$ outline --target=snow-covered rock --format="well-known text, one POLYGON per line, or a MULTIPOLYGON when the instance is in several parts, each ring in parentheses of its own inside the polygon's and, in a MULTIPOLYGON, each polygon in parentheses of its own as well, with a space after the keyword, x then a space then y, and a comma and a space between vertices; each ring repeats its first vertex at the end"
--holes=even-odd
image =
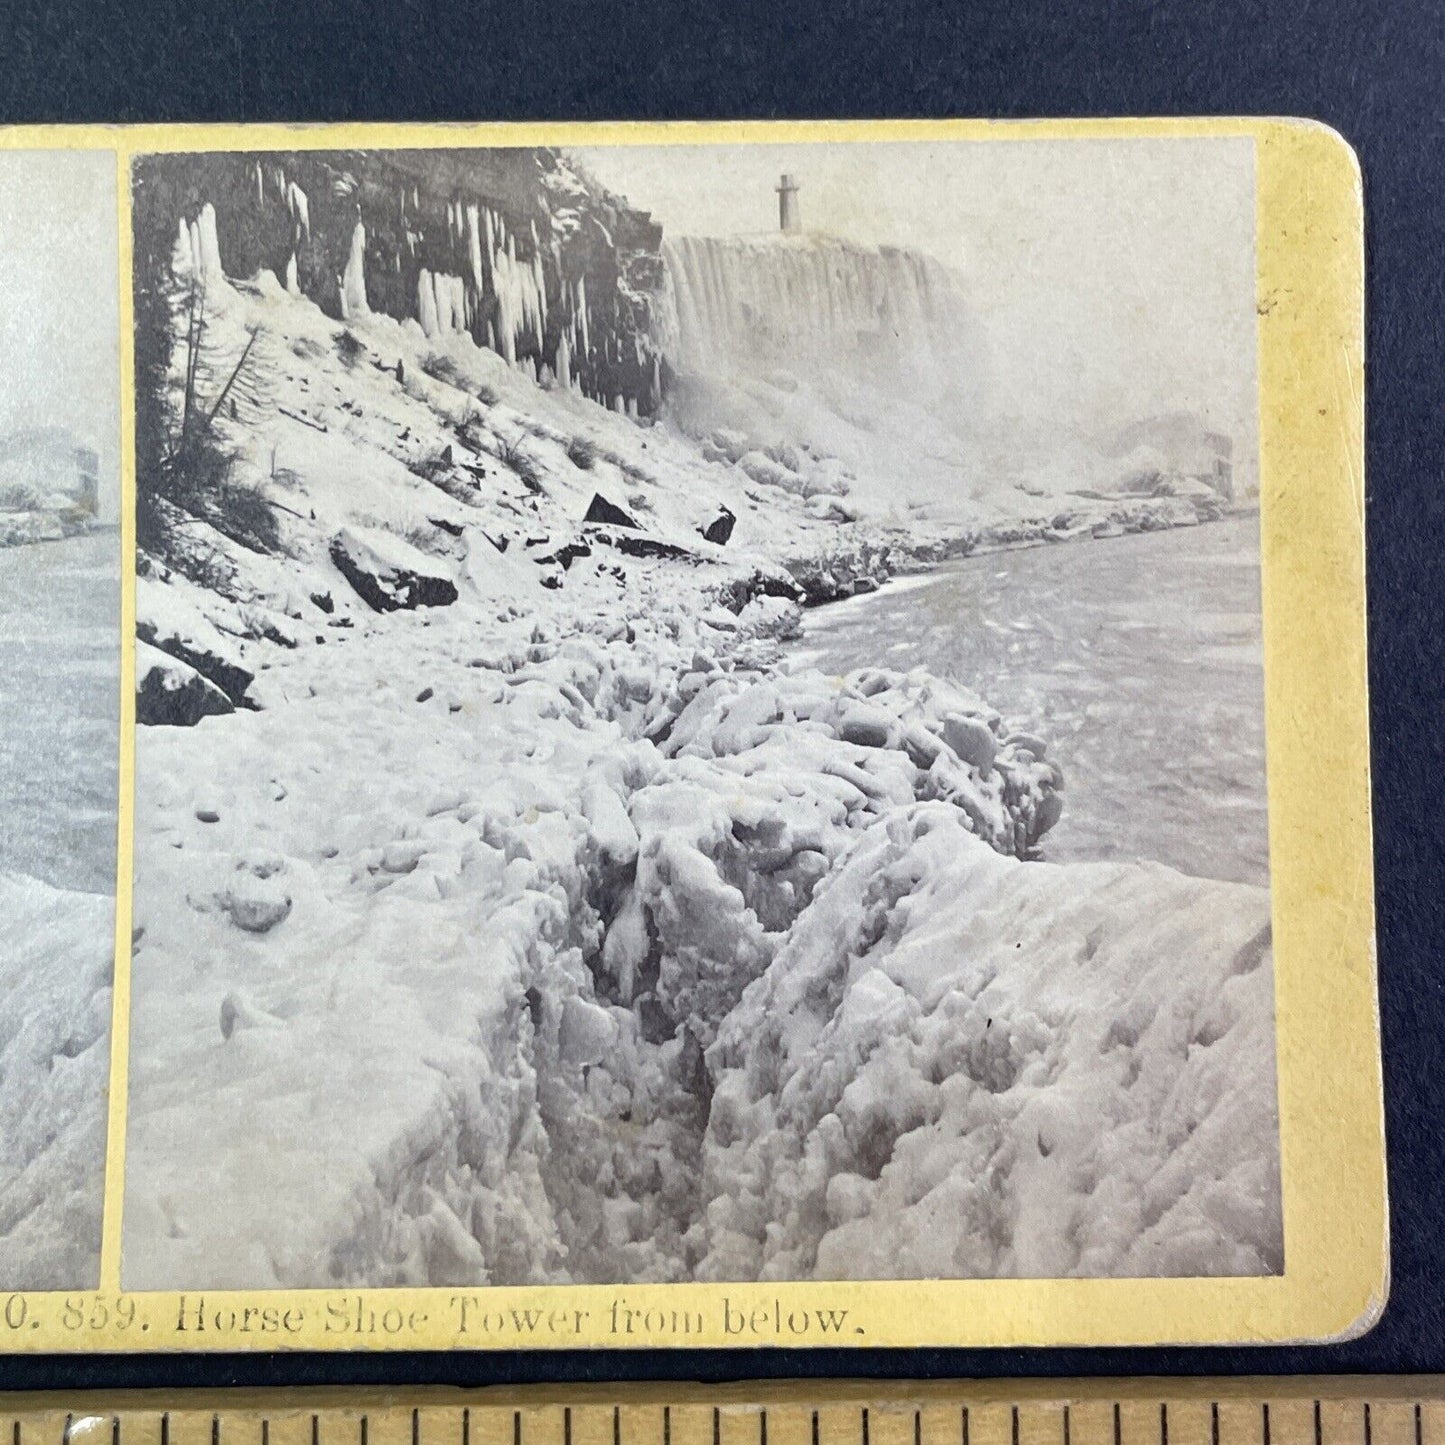
POLYGON ((990 727, 980 718, 959 714, 949 714, 943 718, 942 739, 964 763, 984 771, 990 768, 997 751, 998 740, 990 727))
POLYGON ((330 556, 340 572, 369 606, 378 612, 448 605, 457 600, 457 587, 448 570, 399 537, 376 530, 344 526, 331 543, 330 556))
POLYGON ((293 900, 280 886, 270 880, 245 878, 231 885, 218 900, 222 909, 227 913, 238 928, 250 933, 267 933, 289 915, 293 900))
POLYGON ((176 584, 164 584, 146 575, 136 578, 136 636, 143 642, 181 661, 220 689, 236 706, 244 703, 255 673, 245 666, 238 642, 225 638, 204 613, 176 584))
POLYGON ((136 644, 136 721, 141 725, 184 727, 193 726, 206 716, 222 715, 234 711, 233 702, 222 690, 187 663, 139 639, 136 644))

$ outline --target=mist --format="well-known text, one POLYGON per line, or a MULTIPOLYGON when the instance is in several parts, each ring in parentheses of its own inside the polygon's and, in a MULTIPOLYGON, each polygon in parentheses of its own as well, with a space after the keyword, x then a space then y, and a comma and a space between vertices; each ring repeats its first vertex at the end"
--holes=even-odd
POLYGON ((778 175, 788 172, 799 182, 802 228, 870 245, 910 248, 948 267, 977 326, 971 341, 980 383, 973 401, 979 431, 1024 447, 1070 436, 1105 445, 1131 422, 1184 411, 1233 440, 1238 475, 1257 474, 1253 142, 1247 138, 1159 139, 1081 141, 889 142, 733 146, 609 147, 573 152, 603 183, 652 213, 670 237, 776 235, 778 175))
POLYGON ((113 521, 117 513, 119 437, 119 341, 116 164, 114 154, 70 151, 0 152, 0 292, 7 300, 0 312, 0 437, 29 428, 62 427, 100 454, 100 516, 113 521))

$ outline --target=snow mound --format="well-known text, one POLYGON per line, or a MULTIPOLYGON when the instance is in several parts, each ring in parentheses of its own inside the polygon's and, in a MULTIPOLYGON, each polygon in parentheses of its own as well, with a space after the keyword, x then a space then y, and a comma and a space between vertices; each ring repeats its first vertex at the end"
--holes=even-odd
POLYGON ((770 966, 723 1023, 707 1060, 716 1082, 704 1152, 707 1250, 698 1273, 710 1279, 1261 1274, 1283 1269, 1268 900, 1265 890, 1191 879, 1159 866, 1019 864, 981 846, 950 808, 924 803, 875 823, 828 878, 770 966))

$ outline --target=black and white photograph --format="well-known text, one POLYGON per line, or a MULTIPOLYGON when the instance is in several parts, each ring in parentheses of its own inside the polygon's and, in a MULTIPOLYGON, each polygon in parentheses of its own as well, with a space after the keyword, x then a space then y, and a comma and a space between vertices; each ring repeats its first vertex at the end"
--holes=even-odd
MULTIPOLYGON (((130 1060, 121 1280, 127 1290, 1278 1275, 1284 1270, 1265 765, 1253 140, 1247 136, 1036 139, 142 154, 132 164, 136 470, 136 711, 130 1060)), ((106 803, 90 711, 57 691, 110 678, 94 641, 114 615, 110 426, 78 378, 18 407, 41 368, 13 338, 0 524, 0 639, 23 652, 28 627, 73 628, 76 655, 4 701, 8 828, 0 887, 108 910, 106 803), (79 475, 32 498, 15 458, 60 458, 62 437, 79 475), (40 798, 16 762, 15 741, 50 770, 40 798)), ((104 1023, 52 1030, 50 1091, 89 1070, 104 1023)), ((46 945, 57 993, 109 973, 89 930, 83 957, 46 945)), ((74 269, 3 324, 19 327, 87 281, 74 269)), ((22 1174, 0 1189, 0 1242, 17 1239, 22 1174)))
POLYGON ((0 1290, 94 1289, 99 1283, 117 866, 122 644, 119 458, 120 356, 116 157, 103 151, 0 151, 0 698, 0 1211, 0 1290))

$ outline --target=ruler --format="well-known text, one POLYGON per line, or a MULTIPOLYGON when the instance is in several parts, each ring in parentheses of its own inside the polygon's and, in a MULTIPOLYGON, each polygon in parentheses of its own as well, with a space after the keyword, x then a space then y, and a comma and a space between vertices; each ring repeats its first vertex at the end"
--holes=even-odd
POLYGON ((455 1389, 93 1393, 70 1395, 0 1395, 0 1445, 1445 1445, 1445 1376, 993 1381, 915 1384, 802 1382, 715 1386, 666 1385, 564 1386, 462 1391, 455 1389))

